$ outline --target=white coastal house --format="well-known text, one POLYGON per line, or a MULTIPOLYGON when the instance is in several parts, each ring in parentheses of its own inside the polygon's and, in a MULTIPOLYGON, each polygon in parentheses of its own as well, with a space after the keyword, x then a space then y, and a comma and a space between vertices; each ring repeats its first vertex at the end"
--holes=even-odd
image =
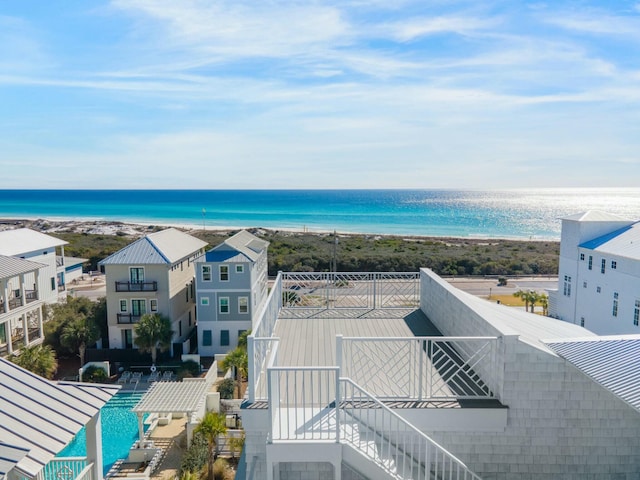
POLYGON ((100 420, 100 408, 119 390, 119 386, 50 381, 29 372, 0 357, 0 480, 99 480, 103 478, 102 447, 100 420), (86 457, 65 458, 57 456, 82 428, 86 426, 86 457))
POLYGON ((171 354, 189 353, 191 336, 196 324, 194 277, 194 260, 202 254, 207 243, 172 227, 146 236, 135 241, 99 262, 105 273, 109 342, 110 348, 123 349, 134 349, 134 327, 144 313, 157 313, 170 318, 173 334, 171 354))
POLYGON ((26 228, 0 231, 0 255, 8 256, 31 261, 41 264, 37 282, 24 285, 25 293, 34 292, 38 299, 46 303, 55 303, 67 297, 65 272, 67 261, 72 260, 73 266, 77 264, 77 259, 72 259, 64 256, 64 247, 68 242, 62 240, 43 233, 26 228))
POLYGON ((271 288, 269 298, 248 340, 249 382, 241 413, 246 434, 241 477, 248 480, 485 479, 585 480, 611 478, 634 479, 640 471, 640 363, 640 338, 603 338, 577 325, 497 305, 458 290, 426 268, 417 273, 280 273, 271 288))
POLYGON ((268 291, 267 252, 269 243, 246 231, 242 230, 207 252, 196 260, 196 286, 198 329, 198 353, 203 356, 211 356, 226 353, 237 346, 238 338, 243 332, 252 329, 266 300, 268 291))
POLYGON ((591 211, 563 218, 562 223, 558 283, 558 289, 549 292, 549 315, 564 321, 580 325, 595 333, 602 335, 640 334, 640 222, 629 220, 606 212, 591 211))

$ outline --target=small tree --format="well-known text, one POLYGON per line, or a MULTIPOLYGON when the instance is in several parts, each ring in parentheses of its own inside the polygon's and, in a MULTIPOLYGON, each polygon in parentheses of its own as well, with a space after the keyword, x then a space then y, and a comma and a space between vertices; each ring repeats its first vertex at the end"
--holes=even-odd
POLYGON ((226 419, 225 415, 212 412, 207 412, 194 431, 194 433, 198 433, 203 435, 207 442, 207 476, 208 480, 214 480, 214 464, 217 457, 218 436, 227 432, 226 419))
POLYGON ((96 342, 100 337, 100 331, 93 320, 82 316, 80 316, 64 326, 60 338, 61 344, 66 348, 75 353, 77 352, 80 358, 80 366, 84 366, 85 358, 86 348, 96 342))
POLYGON ((152 363, 156 363, 158 351, 166 351, 170 346, 171 339, 173 334, 169 318, 158 314, 144 314, 134 329, 135 337, 134 341, 141 352, 147 352, 151 353, 152 363))
POLYGON ((239 335, 238 340, 238 348, 240 348, 246 351, 248 346, 248 342, 247 337, 251 334, 251 330, 245 330, 239 335))
POLYGON ((530 297, 529 296, 529 292, 524 290, 519 290, 513 293, 513 297, 519 298, 523 301, 525 302, 525 311, 528 311, 529 307, 529 301, 530 297))
POLYGON ((222 366, 224 370, 226 370, 233 367, 238 390, 238 398, 241 398, 241 384, 243 376, 246 377, 248 369, 248 356, 246 351, 239 347, 226 355, 222 362, 222 366))
POLYGON ((548 304, 549 304, 548 300, 548 296, 545 294, 541 294, 539 298, 540 305, 542 306, 543 310, 543 315, 547 316, 548 314, 548 304))
POLYGON ((220 381, 217 386, 217 390, 220 394, 220 399, 233 399, 234 392, 235 388, 235 382, 232 378, 228 378, 220 381))
POLYGON ((22 348, 18 355, 14 354, 10 355, 8 359, 15 364, 40 376, 51 379, 56 371, 58 365, 56 355, 52 348, 46 345, 36 345, 28 347, 22 348))

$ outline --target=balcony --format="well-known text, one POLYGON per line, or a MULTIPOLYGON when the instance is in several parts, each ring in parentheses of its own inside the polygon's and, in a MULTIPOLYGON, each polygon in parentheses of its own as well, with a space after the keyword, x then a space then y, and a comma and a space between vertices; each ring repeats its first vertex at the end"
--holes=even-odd
POLYGON ((64 292, 66 289, 65 285, 63 284, 59 285, 58 284, 57 290, 58 288, 58 292, 64 292))
POLYGON ((122 313, 118 313, 117 316, 117 323, 120 324, 132 324, 137 323, 140 321, 141 315, 137 315, 122 313))
POLYGON ((1 300, 0 298, 0 314, 5 313, 6 313, 5 304, 4 300, 1 300))
POLYGON ((116 292, 153 292, 157 291, 157 281, 147 282, 122 282, 116 281, 115 284, 116 292))
POLYGON ((38 294, 37 290, 26 290, 25 293, 26 302, 27 304, 32 302, 38 300, 38 294))
POLYGON ((8 305, 10 310, 17 308, 23 305, 23 302, 21 297, 17 297, 17 298, 10 299, 8 302, 8 305))

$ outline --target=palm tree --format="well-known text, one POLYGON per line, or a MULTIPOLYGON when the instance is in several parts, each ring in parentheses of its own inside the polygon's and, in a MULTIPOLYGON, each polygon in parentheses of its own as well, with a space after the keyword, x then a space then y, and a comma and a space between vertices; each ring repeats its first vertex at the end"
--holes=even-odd
POLYGON ((73 352, 78 352, 80 359, 80 365, 83 366, 85 362, 85 358, 86 348, 96 342, 100 337, 100 331, 94 320, 83 316, 80 316, 63 327, 60 339, 61 344, 73 352))
POLYGON ((158 350, 165 351, 170 347, 171 340, 173 333, 171 329, 171 323, 168 317, 163 316, 159 314, 143 314, 139 322, 134 328, 135 338, 134 342, 138 347, 141 352, 151 352, 152 364, 156 364, 157 354, 158 350))
POLYGON ((56 371, 58 365, 56 355, 52 348, 46 345, 36 345, 25 347, 21 349, 18 355, 12 354, 7 358, 15 364, 45 378, 51 379, 56 371))
POLYGON ((239 335, 238 340, 238 348, 241 348, 246 351, 247 349, 248 342, 247 337, 251 334, 251 330, 245 330, 239 335))
POLYGON ((211 412, 206 413, 204 417, 195 429, 193 433, 199 433, 203 435, 207 441, 207 476, 208 480, 214 480, 214 464, 217 457, 217 445, 219 435, 227 433, 226 420, 226 416, 222 414, 211 412))
POLYGON ((238 391, 238 399, 241 395, 241 385, 242 377, 247 375, 248 369, 248 358, 247 351, 239 347, 234 350, 225 356, 222 362, 222 366, 225 371, 230 368, 234 368, 235 375, 238 391))
POLYGON ((524 290, 519 290, 513 293, 513 297, 519 298, 523 301, 525 302, 525 311, 528 311, 529 305, 529 292, 524 290))
POLYGON ((541 294, 539 298, 540 305, 542 306, 543 310, 543 315, 547 316, 548 314, 548 296, 545 294, 541 294))

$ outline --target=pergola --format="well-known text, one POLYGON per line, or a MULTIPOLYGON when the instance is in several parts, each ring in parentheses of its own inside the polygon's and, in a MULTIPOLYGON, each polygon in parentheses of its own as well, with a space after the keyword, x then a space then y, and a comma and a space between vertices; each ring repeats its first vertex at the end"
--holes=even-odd
POLYGON ((188 415, 198 411, 206 399, 206 395, 210 388, 212 383, 204 379, 191 379, 180 382, 154 382, 138 403, 132 410, 138 417, 139 435, 140 445, 144 439, 144 432, 143 417, 145 413, 165 414, 174 413, 184 413, 188 415))

